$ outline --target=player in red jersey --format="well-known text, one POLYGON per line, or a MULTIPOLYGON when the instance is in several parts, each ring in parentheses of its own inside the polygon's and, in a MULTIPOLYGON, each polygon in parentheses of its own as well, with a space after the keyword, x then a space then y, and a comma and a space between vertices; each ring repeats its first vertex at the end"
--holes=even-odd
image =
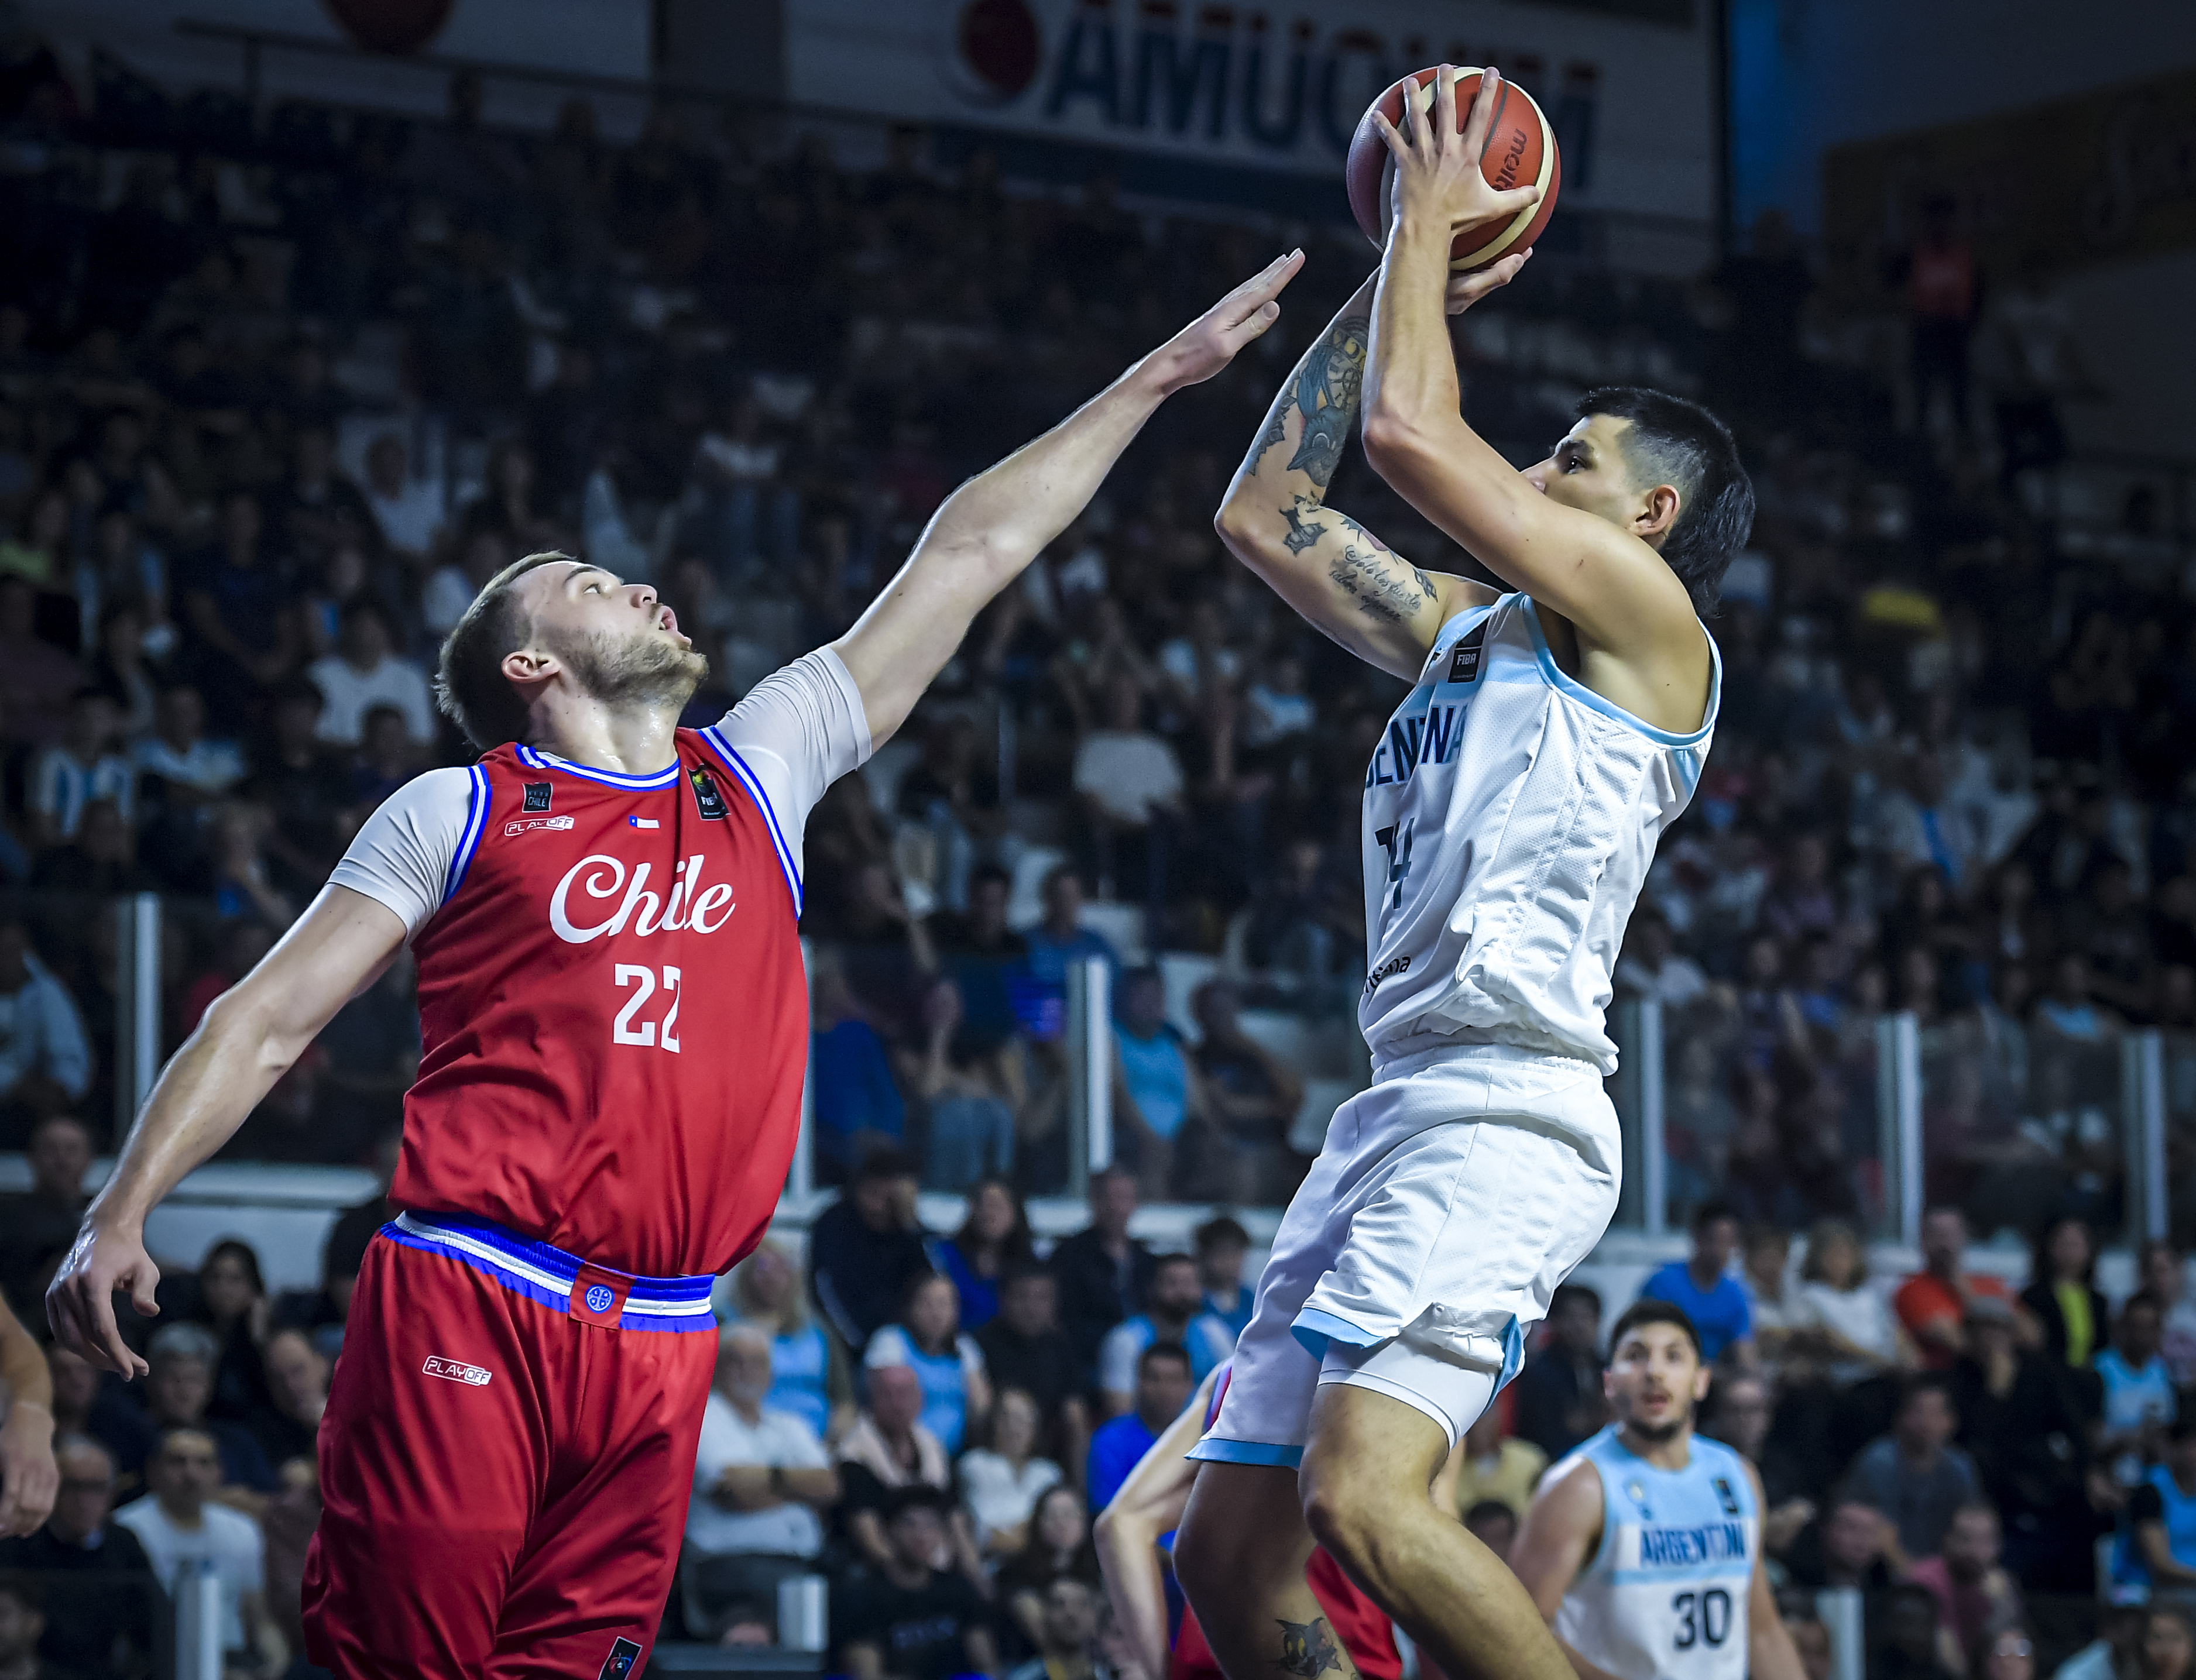
MULTIPOLYGON (((1232 1360, 1210 1374, 1193 1401, 1141 1458, 1095 1521, 1093 1537, 1117 1621, 1147 1673, 1170 1680, 1225 1680, 1193 1609, 1185 1606, 1171 1645, 1166 1637, 1167 1608, 1159 1562, 1160 1540, 1178 1526, 1199 1466, 1187 1455, 1216 1416, 1232 1371, 1232 1360)), ((1314 1549, 1306 1569, 1306 1581, 1325 1616, 1297 1628, 1284 1623, 1284 1639, 1299 1638, 1307 1659, 1340 1643, 1364 1680, 1401 1680, 1403 1667, 1389 1616, 1352 1583, 1325 1549, 1314 1549)), ((1309 1671, 1321 1673, 1330 1664, 1315 1661, 1309 1671)))
POLYGON ((339 1675, 569 1675, 621 1680, 645 1657, 674 1567, 716 1343, 708 1286, 759 1239, 794 1150, 806 1047, 806 986, 797 937, 804 819, 827 787, 894 732, 984 606, 1073 519, 1160 401, 1216 373, 1272 323, 1302 253, 1290 253, 1223 299, 1060 425, 955 492, 882 595, 845 636, 766 679, 711 729, 675 726, 706 667, 655 591, 563 556, 529 556, 492 580, 443 645, 442 702, 484 753, 476 765, 417 777, 370 817, 322 893, 255 970, 218 1001, 164 1071, 48 1297, 60 1341, 124 1376, 145 1369, 117 1332, 115 1290, 151 1314, 158 1274, 142 1240, 145 1215, 223 1141, 346 1001, 374 981, 408 940, 417 955, 423 1051, 390 1200, 403 1210, 370 1246, 352 1302, 319 1449, 325 1512, 306 1566, 307 1653, 339 1675))

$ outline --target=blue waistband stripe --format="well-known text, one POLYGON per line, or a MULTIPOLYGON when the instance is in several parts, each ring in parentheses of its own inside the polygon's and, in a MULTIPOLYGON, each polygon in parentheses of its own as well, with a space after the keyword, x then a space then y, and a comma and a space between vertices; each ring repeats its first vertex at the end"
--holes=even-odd
MULTIPOLYGON (((381 1227, 381 1234, 403 1246, 443 1255, 473 1267, 512 1290, 555 1310, 565 1313, 583 1261, 554 1246, 521 1236, 491 1222, 441 1214, 431 1215, 407 1211, 381 1227)), ((692 1333, 716 1328, 710 1304, 713 1275, 652 1278, 612 1273, 627 1280, 619 1329, 692 1333)))

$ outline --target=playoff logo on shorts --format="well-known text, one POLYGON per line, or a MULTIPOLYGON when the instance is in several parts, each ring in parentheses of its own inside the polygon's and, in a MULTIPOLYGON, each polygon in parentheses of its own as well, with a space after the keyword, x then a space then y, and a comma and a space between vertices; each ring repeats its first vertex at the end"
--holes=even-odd
POLYGON ((484 1387, 491 1381, 493 1373, 485 1368, 440 1356, 428 1356, 423 1365, 422 1374, 461 1383, 472 1387, 484 1387))
POLYGON ((621 1637, 615 1641, 609 1654, 598 1674, 598 1680, 627 1680, 641 1652, 642 1647, 633 1641, 621 1637))

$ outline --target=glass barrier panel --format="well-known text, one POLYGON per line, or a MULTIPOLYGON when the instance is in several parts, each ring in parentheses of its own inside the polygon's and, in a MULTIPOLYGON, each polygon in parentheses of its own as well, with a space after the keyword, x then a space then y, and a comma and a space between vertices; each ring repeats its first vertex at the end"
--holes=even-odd
POLYGON ((2196 1242, 2196 1032, 2168 1030, 2161 1034, 2168 1214, 2172 1240, 2185 1250, 2196 1242))
POLYGON ((2072 1215, 2089 1221, 2103 1242, 2118 1241, 2125 1233, 2124 1184, 2127 1155, 2122 1097, 2122 1054, 2117 1031, 2062 1031, 2040 1018, 2021 1024, 1991 1008, 1964 1010, 1924 1027, 1921 1034, 1925 1203, 1961 1205, 1978 1240, 2029 1241, 2050 1219, 2072 1215))

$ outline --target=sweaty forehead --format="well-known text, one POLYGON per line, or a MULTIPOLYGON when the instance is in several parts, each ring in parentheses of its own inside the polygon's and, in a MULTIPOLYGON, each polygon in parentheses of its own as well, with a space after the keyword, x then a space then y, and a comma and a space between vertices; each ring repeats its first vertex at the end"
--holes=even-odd
POLYGON ((538 566, 518 579, 516 587, 521 601, 530 609, 565 594, 577 574, 586 573, 599 575, 613 584, 617 580, 602 569, 577 561, 560 560, 538 566))

